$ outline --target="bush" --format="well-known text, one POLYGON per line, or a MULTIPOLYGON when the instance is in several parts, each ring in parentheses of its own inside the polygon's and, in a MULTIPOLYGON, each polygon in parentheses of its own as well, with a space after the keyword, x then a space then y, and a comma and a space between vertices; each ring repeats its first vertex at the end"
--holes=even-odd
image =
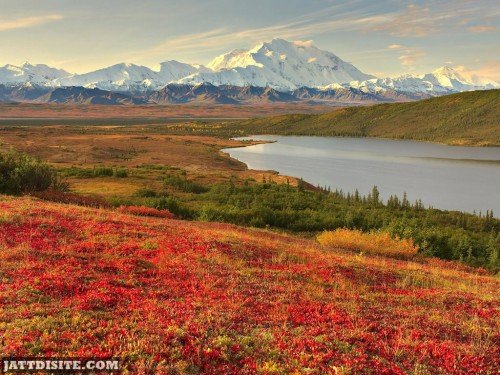
POLYGON ((411 239, 392 238, 388 233, 382 232, 376 232, 364 233, 358 230, 340 229, 333 231, 325 231, 317 237, 318 242, 324 246, 344 249, 354 251, 365 252, 371 254, 377 254, 392 257, 406 259, 411 258, 418 253, 418 248, 411 239))
POLYGON ((206 192, 210 189, 204 186, 188 180, 186 178, 182 178, 178 176, 166 176, 163 183, 167 186, 171 186, 176 188, 184 192, 190 193, 199 194, 206 192))
POLYGON ((91 169, 83 168, 73 166, 68 168, 63 169, 62 171, 66 176, 71 177, 85 178, 104 177, 111 177, 124 178, 128 177, 128 171, 123 168, 115 168, 99 166, 95 166, 91 169))
POLYGON ((121 212, 139 216, 159 217, 162 218, 171 218, 169 219, 176 217, 172 213, 167 210, 161 210, 154 208, 143 206, 120 206, 117 211, 121 212))
POLYGON ((128 173, 127 170, 123 169, 116 169, 114 172, 114 177, 120 178, 124 178, 128 177, 128 173))
POLYGON ((0 151, 0 193, 17 195, 17 194, 37 192, 49 189, 50 187, 61 188, 66 185, 60 182, 54 170, 47 164, 26 154, 11 150, 9 151, 0 151))
POLYGON ((73 204, 83 206, 99 208, 108 208, 112 206, 103 199, 98 197, 90 196, 85 196, 73 193, 65 192, 54 190, 48 190, 46 191, 33 193, 32 195, 38 198, 48 201, 67 204, 73 204))
POLYGON ((167 197, 163 196, 161 197, 156 197, 145 199, 144 203, 147 207, 151 207, 155 208, 159 210, 167 210, 172 213, 177 217, 184 219, 195 219, 195 212, 189 208, 173 197, 167 197))
POLYGON ((114 171, 113 168, 107 167, 94 167, 93 172, 93 176, 96 177, 111 177, 114 175, 114 171))
POLYGON ((152 189, 146 188, 142 188, 138 190, 137 190, 135 194, 133 194, 137 197, 148 198, 157 197, 158 195, 156 191, 152 189))

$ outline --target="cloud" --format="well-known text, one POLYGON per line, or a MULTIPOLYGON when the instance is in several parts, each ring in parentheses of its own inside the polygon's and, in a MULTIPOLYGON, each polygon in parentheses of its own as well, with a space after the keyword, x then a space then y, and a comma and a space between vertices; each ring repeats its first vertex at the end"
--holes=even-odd
POLYGON ((160 56, 165 56, 169 51, 173 50, 187 54, 197 54, 218 51, 230 45, 252 44, 277 38, 281 38, 290 40, 301 39, 309 36, 318 35, 336 30, 361 30, 368 24, 376 24, 387 20, 385 16, 361 16, 349 12, 338 18, 321 21, 316 20, 313 16, 305 15, 289 22, 266 27, 236 30, 225 27, 218 28, 198 33, 186 34, 168 39, 156 45, 141 51, 134 52, 128 56, 129 59, 160 56))
POLYGON ((473 33, 482 33, 486 32, 495 31, 496 29, 496 27, 495 26, 477 25, 476 26, 472 26, 468 27, 468 31, 472 32, 473 33))
POLYGON ((449 18, 451 16, 437 16, 436 14, 432 13, 430 9, 411 4, 406 9, 404 12, 398 14, 394 14, 388 22, 381 23, 369 28, 369 30, 376 31, 385 31, 394 36, 402 37, 406 37, 410 36, 415 37, 423 37, 434 33, 438 30, 437 19, 449 18))
POLYGON ((399 51, 400 55, 398 58, 402 65, 411 69, 414 69, 415 64, 421 57, 426 56, 424 52, 417 48, 409 47, 399 44, 392 44, 388 46, 387 45, 387 49, 397 51, 399 51))
POLYGON ((411 4, 402 10, 386 13, 387 21, 377 23, 374 25, 367 25, 366 30, 384 32, 397 37, 425 37, 463 29, 463 25, 474 23, 480 24, 477 26, 472 26, 467 29, 471 32, 485 32, 497 29, 492 26, 480 26, 481 22, 485 22, 485 15, 493 16, 498 15, 498 12, 492 11, 490 2, 483 0, 477 0, 473 1, 467 0, 441 1, 429 0, 425 2, 426 6, 411 4))
POLYGON ((4 31, 16 29, 28 28, 37 26, 49 23, 55 21, 65 18, 61 15, 57 14, 53 14, 51 15, 39 16, 20 18, 14 20, 8 21, 4 21, 0 20, 0 31, 4 31))
MULTIPOLYGON (((267 26, 251 28, 242 28, 226 25, 195 33, 173 36, 157 44, 130 53, 120 58, 142 62, 165 58, 174 52, 180 59, 195 60, 201 56, 222 53, 232 48, 251 47, 259 42, 266 41, 276 37, 291 40, 303 40, 315 38, 321 35, 338 32, 369 33, 376 31, 385 33, 398 37, 420 37, 447 32, 457 32, 458 29, 463 30, 465 25, 485 23, 484 16, 488 1, 484 0, 455 0, 451 1, 437 0, 426 0, 425 6, 415 5, 388 8, 373 5, 367 6, 365 0, 351 0, 347 2, 340 2, 333 6, 299 16, 282 23, 277 23, 267 26)), ((400 62, 405 66, 412 66, 424 55, 422 51, 406 47, 397 43, 387 46, 388 50, 400 51, 400 62)))
POLYGON ((408 67, 412 69, 414 68, 415 64, 421 57, 425 56, 425 53, 420 50, 416 49, 406 49, 403 54, 398 57, 398 59, 401 63, 404 66, 408 67))
POLYGON ((484 63, 483 65, 476 69, 470 69, 460 65, 454 67, 461 75, 468 79, 477 84, 486 84, 492 81, 500 82, 500 61, 497 60, 484 63))

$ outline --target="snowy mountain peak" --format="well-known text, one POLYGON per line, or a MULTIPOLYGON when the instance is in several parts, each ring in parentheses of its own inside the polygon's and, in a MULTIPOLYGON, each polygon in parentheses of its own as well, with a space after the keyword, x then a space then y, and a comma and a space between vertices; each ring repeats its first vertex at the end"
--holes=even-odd
POLYGON ((443 66, 433 71, 432 74, 438 77, 445 77, 449 79, 454 79, 459 80, 463 82, 467 82, 467 79, 460 74, 454 67, 450 66, 443 66))
POLYGON ((186 78, 181 82, 188 83, 210 82, 215 85, 256 86, 262 87, 267 86, 280 90, 293 90, 302 86, 313 87, 326 86, 335 83, 343 83, 355 80, 366 80, 374 77, 360 71, 351 64, 344 61, 332 53, 318 49, 311 41, 300 41, 290 42, 279 38, 258 44, 250 50, 233 50, 214 59, 208 66, 215 72, 207 73, 200 73, 186 78))
POLYGON ((207 66, 210 70, 217 71, 225 69, 229 69, 233 68, 237 64, 242 65, 243 62, 237 63, 238 58, 239 59, 243 60, 248 52, 247 50, 239 49, 234 49, 234 50, 216 57, 216 58, 211 61, 207 66))
POLYGON ((160 71, 158 76, 159 80, 162 84, 159 85, 163 86, 171 82, 174 82, 198 72, 208 72, 211 70, 201 65, 195 65, 184 63, 174 60, 171 60, 160 63, 160 71))

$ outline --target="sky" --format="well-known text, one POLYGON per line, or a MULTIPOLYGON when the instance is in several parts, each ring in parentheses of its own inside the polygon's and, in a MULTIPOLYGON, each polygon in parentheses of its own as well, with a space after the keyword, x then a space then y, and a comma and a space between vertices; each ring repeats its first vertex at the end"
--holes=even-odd
POLYGON ((408 73, 426 73, 444 65, 458 66, 461 71, 500 81, 500 2, 496 0, 436 0, 414 1, 382 0, 117 0, 0 0, 0 64, 44 63, 78 74, 122 62, 128 62, 157 68, 162 61, 170 60, 206 64, 216 56, 236 48, 248 49, 260 42, 278 38, 290 40, 313 40, 317 47, 332 52, 367 73, 385 77, 408 73))

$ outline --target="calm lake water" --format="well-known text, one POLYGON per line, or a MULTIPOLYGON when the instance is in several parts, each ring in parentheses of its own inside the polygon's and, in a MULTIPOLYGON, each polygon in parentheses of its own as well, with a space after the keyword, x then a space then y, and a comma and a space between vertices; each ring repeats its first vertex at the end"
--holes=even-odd
POLYGON ((424 142, 387 140, 368 138, 349 138, 294 136, 253 136, 238 139, 266 140, 276 142, 245 147, 224 149, 230 156, 247 164, 250 169, 275 170, 285 175, 300 177, 314 185, 329 186, 334 190, 341 189, 345 192, 353 192, 356 188, 363 194, 367 194, 375 184, 378 188, 384 201, 393 193, 401 197, 405 191, 410 200, 422 199, 425 205, 445 209, 477 212, 492 209, 498 218, 500 211, 500 148, 446 146, 424 142))

